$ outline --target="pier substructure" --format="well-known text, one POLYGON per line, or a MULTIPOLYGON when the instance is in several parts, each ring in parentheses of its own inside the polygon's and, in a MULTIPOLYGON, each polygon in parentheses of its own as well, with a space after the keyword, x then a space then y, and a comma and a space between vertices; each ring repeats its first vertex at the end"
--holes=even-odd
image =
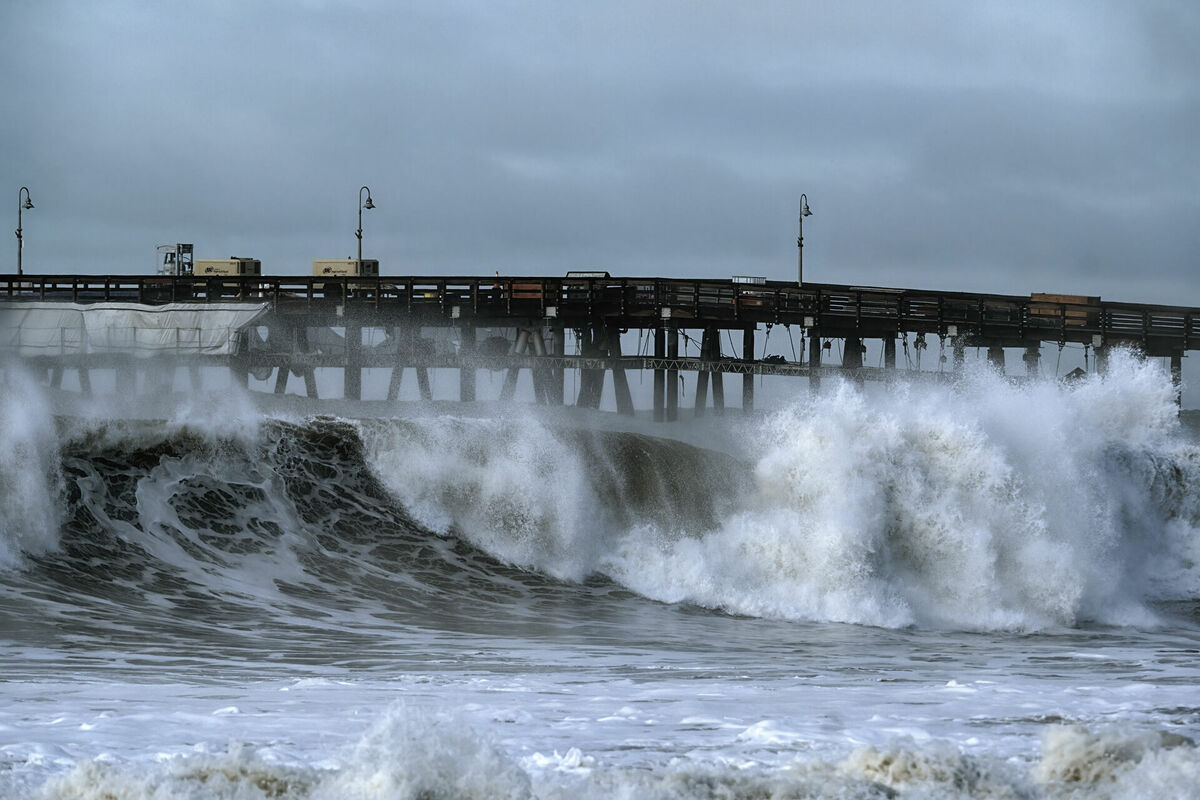
POLYGON ((346 399, 361 400, 362 388, 362 351, 363 329, 361 325, 346 325, 344 329, 345 341, 345 355, 346 361, 343 370, 343 395, 346 399))
POLYGON ((822 361, 822 343, 820 335, 814 335, 810 333, 808 363, 809 361, 809 380, 811 389, 815 392, 819 390, 821 377, 820 372, 822 361))
MULTIPOLYGON (((719 369, 712 374, 712 388, 714 411, 720 415, 724 414, 724 372, 719 369)), ((709 356, 710 360, 720 363, 722 359, 720 333, 717 329, 713 329, 709 356)))
POLYGON ((861 338, 855 337, 846 337, 843 344, 842 368, 845 370, 860 370, 863 365, 863 346, 861 338))
POLYGON ((1040 375, 1040 345, 1030 345, 1026 347, 1022 359, 1025 365, 1027 375, 1032 376, 1036 376, 1040 375))
MULTIPOLYGON (((599 408, 603 391, 605 370, 597 368, 585 368, 580 370, 579 387, 576 405, 580 407, 599 408)), ((580 345, 581 354, 586 358, 598 358, 603 356, 603 350, 601 340, 603 335, 600 329, 591 327, 576 330, 580 345)))
MULTIPOLYGON (((510 354, 515 355, 531 354, 536 357, 544 357, 547 353, 541 329, 537 328, 519 329, 510 354)), ((544 368, 533 367, 530 371, 536 403, 547 404, 547 381, 544 368)), ((521 367, 508 367, 500 395, 500 401, 507 402, 513 399, 521 367)), ((581 398, 584 391, 581 387, 581 398)), ((581 399, 580 405, 585 405, 581 399)))
MULTIPOLYGON (((665 370, 660 367, 655 367, 653 377, 653 418, 655 422, 665 422, 665 370)), ((661 360, 666 358, 666 328, 662 324, 654 329, 654 358, 661 360)))
MULTIPOLYGON (((666 421, 671 422, 676 421, 678 417, 679 393, 679 371, 673 368, 666 371, 666 421)), ((667 347, 667 359, 678 359, 679 330, 676 325, 672 324, 668 326, 667 347)))
POLYGON ((953 353, 955 371, 963 365, 966 345, 986 349, 989 364, 1002 371, 1005 347, 1023 352, 1024 371, 1031 377, 1040 374, 1040 345, 1046 343, 1094 346, 1097 372, 1106 371, 1110 346, 1126 347, 1169 361, 1173 379, 1181 380, 1183 354, 1200 348, 1200 308, 1113 302, 1078 295, 998 295, 838 285, 650 278, 628 279, 589 274, 554 278, 408 276, 356 277, 227 276, 202 281, 189 276, 0 275, 0 293, 13 313, 0 316, 9 333, 6 348, 61 389, 66 370, 77 369, 80 392, 90 391, 96 369, 114 377, 119 391, 150 392, 172 386, 179 370, 154 374, 157 366, 120 348, 111 325, 44 325, 55 307, 127 302, 141 306, 235 304, 248 316, 234 328, 223 328, 222 315, 204 315, 213 325, 162 321, 151 326, 175 333, 176 341, 138 341, 139 357, 170 351, 186 365, 194 387, 201 366, 248 388, 250 374, 263 381, 274 371, 274 392, 287 393, 290 374, 304 379, 307 396, 318 397, 314 369, 342 373, 342 395, 361 399, 365 369, 392 368, 389 397, 395 399, 404 369, 415 367, 422 398, 431 399, 428 369, 460 369, 459 397, 468 401, 476 395, 476 368, 530 368, 540 402, 558 402, 565 370, 580 370, 582 404, 598 405, 605 373, 613 369, 618 408, 627 412, 625 369, 654 369, 654 419, 677 419, 682 370, 697 372, 697 413, 707 413, 710 385, 715 409, 723 405, 722 372, 743 373, 743 411, 752 412, 754 375, 807 376, 815 389, 819 385, 825 348, 837 337, 845 345, 842 366, 864 380, 891 377, 898 337, 916 336, 915 373, 928 336, 937 336, 953 353), (803 326, 810 340, 807 364, 756 360, 753 339, 758 325, 803 326), (496 353, 497 364, 484 364, 474 344, 478 329, 541 330, 539 337, 528 336, 524 354, 496 353), (621 358, 620 330, 654 331, 656 359, 621 358), (419 338, 421 329, 462 329, 462 345, 456 355, 419 338), (703 332, 700 357, 678 359, 680 325, 703 332), (865 367, 859 345, 868 338, 882 340, 885 371, 865 367), (394 325, 396 350, 370 346, 362 330, 394 325), (713 332, 734 337, 742 330, 741 359, 723 361, 713 332), (558 331, 565 327, 579 331, 587 358, 567 358, 558 331), (192 337, 201 330, 222 340, 197 344, 192 337), (252 325, 271 328, 267 342, 254 335, 252 325))
MULTIPOLYGON (((548 402, 560 406, 564 404, 565 392, 564 388, 565 370, 561 368, 554 368, 550 377, 548 388, 548 402)), ((554 357, 563 357, 566 351, 565 330, 562 325, 556 325, 551 329, 552 350, 554 357)))
POLYGON ((612 371, 615 400, 618 412, 623 415, 631 416, 635 413, 625 369, 618 364, 622 355, 621 346, 621 331, 612 327, 606 329, 607 354, 613 361, 612 371))
MULTIPOLYGON (((742 407, 744 415, 753 412, 754 406, 754 392, 753 375, 748 373, 743 375, 742 394, 742 407)), ((754 361, 755 327, 745 327, 743 333, 742 358, 746 361, 754 361)))
MULTIPOLYGON (((720 370, 712 371, 706 371, 702 370, 697 373, 694 408, 694 414, 698 417, 704 415, 707 403, 708 391, 710 381, 712 386, 713 404, 714 411, 720 415, 724 410, 723 374, 720 370)), ((719 332, 716 328, 706 328, 702 334, 700 358, 705 361, 712 363, 719 363, 721 356, 721 350, 719 332)))
POLYGON ((1170 371, 1172 382, 1174 388, 1176 405, 1181 407, 1182 401, 1182 353, 1173 353, 1170 357, 1170 371))
MULTIPOLYGON (((416 373, 419 395, 422 400, 428 402, 432 400, 432 395, 427 366, 413 365, 430 355, 427 343, 421 340, 419 327, 415 326, 395 327, 393 333, 396 346, 396 357, 392 368, 387 395, 388 402, 395 402, 398 398, 404 372, 408 365, 412 365, 416 373)), ((472 374, 471 379, 472 385, 474 376, 472 374)))
POLYGON ((461 402, 472 402, 476 401, 477 379, 477 373, 475 367, 469 363, 476 355, 476 328, 474 324, 466 323, 460 327, 460 343, 459 350, 467 363, 460 364, 459 371, 459 393, 461 402))
POLYGON ((987 364, 1002 375, 1005 371, 1005 357, 1004 348, 999 345, 989 345, 987 352, 987 364))

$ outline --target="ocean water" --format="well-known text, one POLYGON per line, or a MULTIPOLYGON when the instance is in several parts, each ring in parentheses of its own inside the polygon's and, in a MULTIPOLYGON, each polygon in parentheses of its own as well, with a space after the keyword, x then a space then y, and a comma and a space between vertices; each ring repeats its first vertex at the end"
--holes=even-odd
POLYGON ((1156 365, 1116 356, 1105 379, 1013 385, 982 371, 952 385, 859 386, 835 381, 748 418, 733 414, 668 427, 569 409, 443 405, 284 405, 225 390, 186 397, 65 401, 10 366, 0 387, 0 798, 198 798, 937 798, 1200 797, 1200 444, 1176 413, 1170 380, 1156 365))

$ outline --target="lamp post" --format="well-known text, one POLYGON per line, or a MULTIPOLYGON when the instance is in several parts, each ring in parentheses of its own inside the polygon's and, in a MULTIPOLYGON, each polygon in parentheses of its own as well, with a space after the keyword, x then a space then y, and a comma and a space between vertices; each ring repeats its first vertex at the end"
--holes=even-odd
POLYGON ((797 241, 798 247, 798 283, 803 285, 803 219, 812 214, 808 204, 806 194, 802 193, 800 197, 800 201, 801 205, 799 217, 799 233, 797 241))
POLYGON ((19 189, 18 196, 18 226, 15 233, 18 240, 18 251, 17 274, 22 275, 23 234, 23 227, 22 218, 23 210, 34 208, 30 196, 28 188, 23 186, 19 189), (24 203, 21 199, 24 194, 24 203))
POLYGON ((358 227, 356 231, 357 243, 357 260, 359 268, 361 268, 362 256, 362 212, 364 208, 369 210, 375 207, 372 200, 369 187, 365 186, 360 187, 358 217, 358 227), (364 205, 363 198, 363 192, 366 191, 366 199, 364 205))

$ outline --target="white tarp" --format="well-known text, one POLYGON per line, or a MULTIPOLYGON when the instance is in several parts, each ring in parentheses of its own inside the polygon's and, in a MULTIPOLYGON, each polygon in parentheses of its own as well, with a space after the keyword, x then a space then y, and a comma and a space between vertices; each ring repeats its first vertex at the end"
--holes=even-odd
POLYGON ((238 331, 251 324, 267 311, 268 304, 225 303, 221 304, 173 303, 158 306, 112 302, 89 304, 46 302, 0 303, 0 351, 24 357, 120 352, 145 357, 160 355, 231 355, 236 351, 238 331))

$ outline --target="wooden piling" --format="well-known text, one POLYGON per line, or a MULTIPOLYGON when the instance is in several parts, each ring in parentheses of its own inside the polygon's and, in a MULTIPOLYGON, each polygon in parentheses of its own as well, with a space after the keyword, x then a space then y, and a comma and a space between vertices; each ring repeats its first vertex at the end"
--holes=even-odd
MULTIPOLYGON (((742 408, 744 414, 752 413, 754 406, 754 386, 753 382, 754 376, 749 373, 743 374, 742 408)), ((742 359, 749 362, 754 362, 755 336, 755 328, 751 326, 743 329, 742 359)))
POLYGON ((343 395, 346 399, 361 400, 362 374, 362 325, 346 325, 344 329, 345 339, 345 365, 343 369, 343 395))
MULTIPOLYGON (((474 402, 476 398, 476 384, 477 374, 474 366, 460 363, 459 372, 459 393, 461 402, 474 402)), ((468 322, 461 325, 459 351, 461 358, 468 361, 476 356, 476 329, 474 324, 468 322)))
POLYGON ((822 354, 823 351, 821 337, 810 333, 809 344, 809 356, 808 360, 809 368, 809 378, 810 386, 813 391, 819 390, 821 374, 822 354))
MULTIPOLYGON (((677 369, 668 369, 666 373, 666 421, 671 422, 675 421, 678 416, 679 386, 679 374, 677 369)), ((669 327, 667 342, 667 359, 678 359, 679 329, 672 323, 669 327)))
MULTIPOLYGON (((653 377, 653 418, 655 422, 665 422, 665 371, 660 367, 655 367, 653 377)), ((666 328, 661 324, 654 329, 654 357, 660 361, 666 358, 666 328)))

